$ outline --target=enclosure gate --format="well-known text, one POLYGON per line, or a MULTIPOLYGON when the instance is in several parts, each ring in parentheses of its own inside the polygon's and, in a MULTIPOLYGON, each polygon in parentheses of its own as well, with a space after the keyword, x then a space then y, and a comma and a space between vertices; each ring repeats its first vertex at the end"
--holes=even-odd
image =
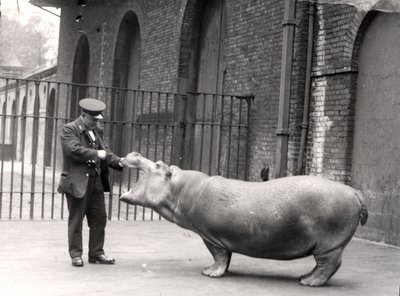
MULTIPOLYGON (((57 191, 59 178, 62 168, 62 154, 59 136, 63 125, 75 118, 74 110, 78 110, 78 100, 84 97, 92 97, 104 101, 108 106, 102 126, 106 141, 115 154, 122 156, 132 151, 138 151, 145 157, 155 161, 162 160, 168 164, 174 164, 186 169, 200 170, 211 175, 220 175, 231 178, 246 180, 248 165, 248 144, 251 97, 221 94, 205 94, 195 93, 181 94, 64 83, 53 81, 0 78, 0 219, 63 219, 68 215, 64 196, 57 191)), ((151 209, 119 203, 119 196, 137 181, 138 171, 125 168, 122 172, 110 170, 110 177, 113 185, 110 193, 105 193, 109 219, 122 219, 147 220, 160 219, 151 209)))

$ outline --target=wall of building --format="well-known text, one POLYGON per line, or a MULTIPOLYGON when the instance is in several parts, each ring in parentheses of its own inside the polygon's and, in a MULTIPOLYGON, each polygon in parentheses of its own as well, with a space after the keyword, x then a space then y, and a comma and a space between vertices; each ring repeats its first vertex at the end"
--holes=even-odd
MULTIPOLYGON (((180 55, 191 45, 180 42, 182 27, 185 26, 184 16, 189 14, 185 9, 194 5, 189 1, 112 1, 111 5, 101 6, 99 1, 89 2, 88 6, 81 8, 74 6, 62 8, 60 39, 66 41, 59 44, 58 79, 62 81, 70 81, 76 43, 82 31, 87 35, 90 46, 90 83, 108 86, 112 85, 114 50, 120 22, 127 11, 132 10, 136 13, 139 21, 142 48, 140 82, 140 88, 162 91, 177 91, 178 79, 184 79, 186 74, 178 72, 180 55), (76 23, 75 18, 80 14, 85 18, 81 21, 76 23)), ((227 29, 225 42, 224 59, 225 70, 224 93, 244 95, 252 93, 255 97, 251 114, 250 157, 250 180, 260 180, 259 173, 263 167, 269 166, 271 175, 274 173, 275 155, 275 135, 279 94, 279 84, 281 60, 283 1, 274 0, 264 1, 226 1, 227 29)), ((295 85, 296 93, 303 88, 301 78, 295 85)), ((305 58, 294 61, 300 71, 305 58)), ((305 13, 305 4, 301 4, 299 10, 302 17, 305 13)), ((297 37, 296 42, 303 43, 302 37, 297 37)), ((299 27, 303 27, 302 21, 299 27)))
MULTIPOLYGON (((81 8, 74 6, 64 7, 62 11, 60 38, 58 80, 70 82, 76 43, 82 32, 87 35, 90 46, 90 83, 105 86, 112 85, 114 58, 114 49, 120 23, 127 11, 133 10, 139 21, 141 40, 140 88, 161 91, 181 92, 180 83, 189 77, 185 63, 189 60, 181 57, 190 53, 190 38, 184 38, 185 28, 189 26, 195 11, 194 0, 169 1, 141 0, 119 1, 115 0, 104 3, 100 1, 90 1, 88 6, 81 8), (74 19, 80 14, 85 18, 79 22, 74 19)), ((357 55, 365 24, 366 13, 352 6, 323 4, 316 6, 311 84, 310 121, 305 152, 304 173, 323 176, 347 184, 352 184, 352 161, 354 130, 355 98, 358 66, 357 55)), ((250 180, 259 181, 261 168, 270 167, 270 175, 274 176, 277 137, 276 132, 278 111, 282 50, 283 0, 255 0, 251 1, 226 1, 227 30, 224 42, 224 79, 223 93, 244 94, 254 94, 251 112, 250 132, 249 171, 250 180)), ((303 115, 308 21, 308 3, 300 0, 297 4, 290 106, 290 127, 287 175, 295 174, 300 146, 301 123, 303 115)), ((371 228, 370 232, 364 232, 362 236, 376 239, 378 231, 371 228)), ((397 222, 399 214, 395 212, 394 217, 397 222)))

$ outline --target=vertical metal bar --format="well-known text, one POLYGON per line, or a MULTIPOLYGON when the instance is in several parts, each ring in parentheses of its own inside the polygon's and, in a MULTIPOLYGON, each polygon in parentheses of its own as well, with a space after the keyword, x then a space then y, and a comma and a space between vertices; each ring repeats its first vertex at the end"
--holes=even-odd
POLYGON ((241 138, 240 140, 241 134, 241 129, 242 111, 242 99, 240 99, 239 102, 239 114, 238 131, 237 148, 236 166, 236 179, 240 178, 239 177, 240 156, 240 146, 241 138))
POLYGON ((249 168, 248 169, 249 150, 250 131, 250 125, 251 107, 252 97, 246 99, 247 105, 247 119, 246 123, 247 129, 246 139, 245 152, 245 171, 244 180, 247 181, 248 181, 249 168))
MULTIPOLYGON (((152 108, 153 92, 150 92, 149 95, 150 95, 149 102, 148 122, 147 129, 147 138, 146 153, 148 159, 149 157, 150 142, 151 130, 151 123, 150 125, 152 118, 152 108)), ((150 212, 151 216, 151 220, 153 220, 153 210, 152 208, 150 212)), ((145 209, 143 209, 143 220, 145 220, 145 209)))
MULTIPOLYGON (((103 124, 104 132, 106 134, 109 136, 109 144, 113 149, 114 147, 114 139, 113 137, 114 133, 112 120, 113 120, 111 111, 106 114, 106 119, 103 124)), ((114 102, 113 103, 114 96, 113 92, 108 87, 104 87, 104 102, 109 106, 112 111, 114 102)), ((110 191, 108 194, 108 205, 112 204, 114 185, 114 173, 112 170, 109 177, 110 179, 110 191)), ((107 216, 109 220, 112 215, 112 207, 108 206, 108 212, 107 216)), ((117 219, 119 219, 118 213, 117 215, 117 219)), ((101 93, 103 94, 103 90, 101 93)))
POLYGON ((95 98, 99 100, 100 99, 99 96, 99 86, 96 86, 95 89, 95 98))
MULTIPOLYGON (((222 146, 223 125, 224 123, 224 106, 225 96, 223 95, 221 95, 221 111, 219 129, 219 138, 217 162, 217 169, 218 175, 222 175, 220 163, 222 146)), ((229 143, 228 144, 229 146, 229 143)))
POLYGON ((13 202, 14 172, 14 162, 16 154, 17 146, 18 129, 17 125, 18 123, 18 115, 17 115, 19 103, 19 80, 16 80, 15 87, 15 109, 14 111, 12 107, 11 133, 11 143, 13 147, 12 151, 11 160, 11 172, 10 193, 9 214, 9 219, 13 218, 12 217, 13 202))
POLYGON ((152 108, 152 92, 149 92, 149 97, 150 95, 149 102, 148 120, 147 125, 147 136, 146 153, 146 158, 149 158, 150 140, 151 132, 150 134, 151 126, 152 108))
POLYGON ((214 93, 212 96, 212 110, 211 119, 210 130, 210 138, 209 151, 210 149, 209 156, 208 173, 210 176, 212 172, 211 167, 212 169, 212 161, 213 149, 214 127, 214 123, 216 114, 216 96, 214 93))
POLYGON ((230 176, 230 165, 231 147, 232 132, 233 118, 233 98, 234 97, 230 96, 230 118, 228 130, 228 154, 227 159, 228 157, 227 166, 227 178, 231 177, 230 176))
POLYGON ((22 219, 23 203, 24 184, 25 168, 25 148, 26 128, 27 114, 28 90, 28 81, 25 81, 25 101, 24 101, 22 106, 23 106, 21 113, 22 114, 21 121, 21 132, 22 136, 21 141, 21 149, 22 153, 21 162, 21 177, 20 198, 20 209, 19 218, 22 219))
POLYGON ((158 91, 157 96, 157 106, 156 117, 155 134, 155 146, 154 159, 157 160, 158 150, 158 135, 159 131, 160 113, 160 94, 158 91))
MULTIPOLYGON (((174 145, 173 141, 175 138, 175 124, 173 114, 173 109, 171 113, 172 114, 171 133, 171 143, 170 155, 169 157, 171 163, 173 161, 174 149, 174 145)), ((167 106, 169 106, 169 95, 168 93, 166 94, 167 98, 167 106)), ((174 102, 175 104, 174 100, 172 104, 174 107, 174 102)), ((167 110, 168 112, 168 109, 167 110)))
MULTIPOLYGON (((193 146, 194 144, 196 139, 195 134, 197 118, 197 107, 198 109, 197 95, 193 94, 192 96, 191 94, 191 103, 190 101, 191 106, 188 106, 192 108, 191 113, 192 116, 191 121, 192 119, 191 126, 190 141, 191 147, 194 151, 193 146)), ((190 153, 189 155, 190 155, 192 159, 190 162, 190 168, 188 169, 195 169, 195 160, 194 153, 190 153)))
POLYGON ((187 113, 187 106, 188 104, 186 95, 177 95, 177 96, 179 100, 179 106, 182 106, 179 111, 181 113, 179 114, 180 120, 180 139, 179 160, 179 165, 182 169, 184 162, 183 160, 185 152, 184 151, 186 139, 186 135, 187 119, 186 115, 187 113))
POLYGON ((4 103, 3 108, 0 112, 4 112, 2 119, 2 142, 3 146, 1 150, 1 155, 0 186, 0 220, 2 217, 2 212, 3 192, 4 171, 4 150, 6 131, 6 124, 7 112, 8 92, 8 88, 9 80, 7 77, 6 81, 5 90, 5 99, 4 103))
MULTIPOLYGON (((116 106, 116 110, 115 115, 114 113, 115 118, 112 118, 114 126, 113 131, 114 129, 114 135, 118 135, 119 134, 119 130, 120 128, 122 132, 122 136, 124 134, 125 124, 125 112, 121 112, 121 114, 118 114, 120 106, 120 104, 124 102, 123 98, 122 89, 118 88, 119 89, 116 89, 117 96, 116 94, 117 100, 117 101, 114 106, 116 106), (117 119, 118 116, 123 120, 119 121, 117 119)), ((121 151, 122 148, 119 141, 123 141, 124 140, 114 136, 114 149, 118 148, 118 151, 121 151)), ((109 195, 109 211, 110 215, 108 216, 110 220, 112 216, 113 195, 109 195)), ((119 174, 119 181, 118 192, 119 196, 120 196, 122 192, 121 188, 122 184, 122 174, 119 174)), ((118 215, 118 220, 120 220, 121 210, 121 204, 118 198, 118 211, 117 209, 118 215)), ((114 178, 115 177, 116 173, 113 173, 114 178)))
POLYGON ((59 114, 59 105, 60 89, 60 85, 61 84, 57 83, 57 88, 55 100, 55 106, 54 117, 55 115, 54 122, 55 120, 54 129, 54 144, 52 153, 53 157, 52 165, 53 169, 52 175, 51 204, 51 219, 54 219, 55 196, 55 185, 56 165, 56 161, 57 157, 56 157, 58 141, 58 136, 59 114))
MULTIPOLYGON (((68 102, 71 102, 72 98, 71 99, 72 91, 72 84, 68 84, 66 85, 67 91, 67 103, 65 111, 65 117, 63 122, 65 125, 68 120, 69 122, 69 117, 68 115, 70 112, 69 108, 71 104, 68 102)), ((61 197, 61 219, 65 218, 64 217, 64 210, 65 198, 66 198, 65 194, 62 194, 61 197)))
POLYGON ((206 99, 206 95, 204 94, 202 94, 203 102, 202 118, 201 125, 201 136, 200 149, 199 164, 200 162, 199 170, 202 171, 202 161, 203 155, 204 137, 205 121, 205 117, 206 99))
MULTIPOLYGON (((120 116, 118 108, 119 94, 120 89, 110 89, 110 98, 111 104, 114 108, 114 112, 110 114, 110 137, 112 134, 112 142, 113 150, 114 150, 118 147, 119 149, 118 142, 118 137, 115 135, 118 135, 118 123, 116 119, 116 116, 120 116)), ((112 217, 112 211, 113 211, 112 207, 113 201, 113 190, 111 193, 111 188, 110 188, 108 207, 108 218, 112 217)), ((117 207, 117 219, 120 220, 121 210, 121 206, 120 202, 118 202, 117 207)), ((115 175, 113 171, 112 174, 112 180, 111 184, 113 189, 116 181, 115 175)))
POLYGON ((166 95, 165 102, 166 100, 165 113, 166 114, 165 116, 163 128, 163 139, 162 156, 162 160, 165 161, 167 160, 165 159, 166 153, 166 149, 167 131, 167 125, 168 107, 168 98, 166 94, 165 97, 166 95))
MULTIPOLYGON (((119 115, 121 115, 123 120, 121 128, 122 134, 123 135, 122 139, 119 139, 120 143, 115 147, 119 147, 119 151, 124 151, 124 145, 126 142, 124 138, 127 128, 127 113, 126 108, 127 96, 128 92, 125 88, 120 90, 120 95, 119 99, 124 105, 124 110, 122 114, 119 115), (121 144, 122 142, 122 146, 121 148, 121 144)), ((118 172, 119 180, 118 196, 119 198, 122 194, 123 174, 121 171, 119 174, 118 172)), ((118 207, 120 210, 120 201, 118 197, 118 207)), ((109 206, 112 210, 112 203, 110 203, 109 206)), ((128 214, 128 210, 126 214, 127 216, 128 214)), ((109 216, 109 219, 111 219, 111 216, 109 216)), ((116 125, 118 126, 118 122, 116 125)))
POLYGON ((31 200, 30 207, 30 219, 32 220, 34 217, 35 193, 36 170, 37 153, 38 135, 37 136, 38 130, 38 126, 39 114, 38 114, 40 107, 39 87, 40 83, 37 81, 35 81, 35 88, 34 111, 33 117, 32 138, 32 153, 31 176, 31 197, 30 202, 31 200), (39 108, 35 107, 39 105, 39 108))
MULTIPOLYGON (((42 190, 41 211, 41 218, 44 219, 44 212, 45 200, 46 184, 45 179, 46 181, 46 166, 45 157, 46 137, 46 133, 44 133, 43 138, 43 151, 42 172, 42 190)), ((46 131, 50 119, 48 118, 47 109, 49 105, 49 97, 50 91, 49 93, 50 82, 47 82, 47 88, 46 86, 47 93, 46 98, 46 102, 45 107, 46 105, 46 111, 44 121, 44 131, 46 131)))
MULTIPOLYGON (((131 132, 132 134, 130 138, 131 139, 130 146, 130 151, 134 151, 133 149, 134 145, 135 135, 134 129, 136 128, 135 119, 136 121, 136 109, 137 91, 135 90, 133 90, 133 106, 132 115, 131 128, 131 132)), ((128 190, 130 190, 130 186, 131 176, 132 178, 131 170, 129 170, 128 173, 128 190)), ((128 204, 126 206, 126 220, 130 219, 129 218, 129 210, 130 208, 128 204)))
MULTIPOLYGON (((138 149, 141 154, 142 150, 142 129, 143 123, 144 105, 144 91, 140 91, 141 97, 140 116, 139 115, 140 119, 138 122, 139 126, 139 138, 138 149)), ((135 219, 136 221, 137 213, 137 206, 135 206, 135 219)), ((137 171, 137 175, 139 175, 139 171, 137 171)), ((144 209, 142 206, 142 210, 144 209)))

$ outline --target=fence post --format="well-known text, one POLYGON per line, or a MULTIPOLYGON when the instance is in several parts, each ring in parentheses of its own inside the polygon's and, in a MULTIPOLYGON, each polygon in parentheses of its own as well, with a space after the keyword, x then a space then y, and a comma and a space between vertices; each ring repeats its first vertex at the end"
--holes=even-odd
POLYGON ((179 94, 175 96, 174 120, 174 128, 177 129, 174 135, 173 144, 173 158, 171 159, 172 163, 182 168, 184 161, 184 153, 185 149, 184 148, 186 133, 186 106, 187 104, 186 99, 186 95, 179 94))
POLYGON ((39 124, 39 120, 40 102, 39 91, 40 81, 35 81, 35 98, 34 103, 33 120, 32 141, 31 176, 31 192, 30 215, 30 219, 33 220, 34 212, 35 191, 36 171, 37 151, 38 137, 34 135, 38 135, 39 124))

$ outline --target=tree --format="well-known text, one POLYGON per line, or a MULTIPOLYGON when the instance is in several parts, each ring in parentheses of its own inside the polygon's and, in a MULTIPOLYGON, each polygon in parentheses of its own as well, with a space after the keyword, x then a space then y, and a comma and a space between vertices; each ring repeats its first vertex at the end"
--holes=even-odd
POLYGON ((6 66, 12 52, 22 65, 28 71, 35 69, 47 63, 51 57, 48 53, 56 51, 57 45, 54 34, 56 30, 54 24, 37 15, 32 15, 26 24, 22 24, 19 20, 10 16, 3 12, 0 19, 1 24, 0 35, 0 66, 6 66))

